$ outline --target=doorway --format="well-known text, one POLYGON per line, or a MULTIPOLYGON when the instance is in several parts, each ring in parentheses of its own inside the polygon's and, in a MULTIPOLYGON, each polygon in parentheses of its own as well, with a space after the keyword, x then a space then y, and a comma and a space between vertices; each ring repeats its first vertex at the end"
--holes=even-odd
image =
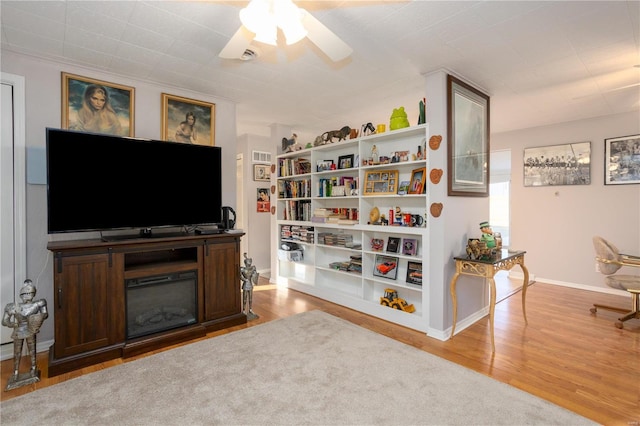
MULTIPOLYGON (((1 101, 0 105, 1 115, 0 152, 0 295, 0 303, 3 307, 8 303, 16 301, 16 293, 26 278, 26 176, 25 153, 25 82, 23 77, 2 72, 1 79, 1 101)), ((1 337, 2 349, 1 360, 13 357, 13 351, 11 335, 12 329, 2 326, 1 337)))
MULTIPOLYGON (((491 166, 490 175, 490 222, 492 230, 501 234, 504 248, 508 248, 510 244, 510 203, 511 159, 511 150, 506 150, 492 151, 490 154, 490 162, 491 166)), ((498 302, 519 291, 522 287, 521 281, 510 278, 508 271, 500 271, 495 275, 496 289, 496 301, 498 302)))

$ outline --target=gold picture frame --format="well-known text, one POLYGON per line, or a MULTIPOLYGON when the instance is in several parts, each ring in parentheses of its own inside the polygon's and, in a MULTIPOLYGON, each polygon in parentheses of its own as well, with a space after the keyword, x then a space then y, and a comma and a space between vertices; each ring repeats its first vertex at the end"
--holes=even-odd
POLYGON ((135 89, 131 87, 63 72, 61 74, 62 84, 61 127, 65 129, 86 132, 134 137, 134 111, 135 89))
POLYGON ((164 93, 162 93, 161 139, 165 141, 177 142, 202 145, 215 146, 215 104, 172 95, 164 93), (189 122, 193 119, 193 123, 189 122))
POLYGON ((367 171, 365 175, 364 191, 363 195, 367 196, 374 195, 381 195, 396 194, 398 185, 398 170, 382 170, 380 171, 367 171))
POLYGON ((426 168, 424 167, 422 168, 414 169, 411 174, 410 184, 408 190, 408 194, 423 194, 425 190, 426 174, 426 168))

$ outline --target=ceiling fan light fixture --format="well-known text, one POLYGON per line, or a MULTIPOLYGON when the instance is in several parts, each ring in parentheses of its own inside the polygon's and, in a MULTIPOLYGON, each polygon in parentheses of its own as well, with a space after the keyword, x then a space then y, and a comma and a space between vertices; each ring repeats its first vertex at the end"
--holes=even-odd
POLYGON ((239 15, 242 25, 250 31, 256 34, 264 27, 264 17, 271 17, 270 4, 268 0, 252 0, 245 8, 241 9, 239 15))
POLYGON ((302 24, 298 21, 293 21, 285 26, 280 26, 285 36, 287 45, 291 45, 296 43, 307 37, 308 33, 302 24))
POLYGON ((307 36, 307 31, 302 24, 303 13, 291 0, 274 0, 274 12, 277 26, 282 29, 286 39, 286 44, 289 45, 295 44, 307 36))
POLYGON ((258 31, 254 39, 256 41, 274 46, 277 46, 277 27, 274 25, 270 26, 266 25, 258 31))

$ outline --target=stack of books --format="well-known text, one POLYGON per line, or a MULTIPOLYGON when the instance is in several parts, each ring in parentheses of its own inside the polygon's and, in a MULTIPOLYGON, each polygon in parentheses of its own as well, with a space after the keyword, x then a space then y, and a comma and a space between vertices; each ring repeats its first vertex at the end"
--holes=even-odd
POLYGON ((350 258, 349 267, 348 265, 347 270, 348 272, 361 273, 362 271, 362 256, 360 255, 351 255, 350 258))
POLYGON ((346 247, 348 244, 352 244, 353 240, 353 236, 348 234, 339 234, 326 233, 324 236, 324 244, 326 245, 346 247))

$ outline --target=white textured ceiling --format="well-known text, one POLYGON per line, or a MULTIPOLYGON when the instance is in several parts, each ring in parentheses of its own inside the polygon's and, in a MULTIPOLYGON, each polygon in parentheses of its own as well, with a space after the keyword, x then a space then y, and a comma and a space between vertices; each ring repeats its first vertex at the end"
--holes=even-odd
POLYGON ((278 123, 291 126, 307 138, 346 125, 357 127, 366 122, 386 123, 393 108, 404 105, 412 124, 416 123, 418 101, 424 96, 424 74, 444 69, 472 82, 491 96, 491 131, 499 132, 624 112, 640 110, 640 68, 632 67, 640 63, 640 1, 337 1, 295 2, 309 11, 355 50, 350 58, 334 65, 307 39, 293 46, 258 46, 262 55, 253 62, 222 60, 217 55, 241 24, 237 13, 247 2, 185 1, 4 1, 0 3, 2 49, 63 61, 229 99, 237 103, 238 134, 269 134, 269 125, 278 123))

